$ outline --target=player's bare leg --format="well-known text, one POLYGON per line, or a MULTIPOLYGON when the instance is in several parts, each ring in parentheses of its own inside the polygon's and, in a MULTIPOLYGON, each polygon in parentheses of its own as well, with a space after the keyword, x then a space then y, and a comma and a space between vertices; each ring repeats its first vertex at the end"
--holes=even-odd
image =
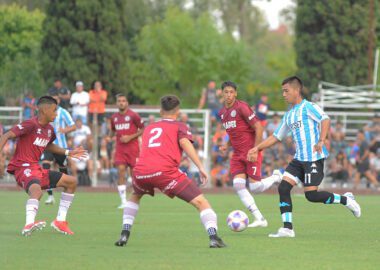
POLYGON ((257 206, 253 197, 246 187, 246 175, 244 174, 239 174, 234 177, 233 182, 233 186, 237 194, 244 205, 252 214, 254 218, 254 222, 248 226, 251 227, 255 225, 254 227, 258 227, 258 223, 261 227, 265 227, 267 226, 267 222, 266 220, 261 213, 257 206))
POLYGON ((35 221, 35 218, 38 212, 39 204, 39 200, 40 200, 42 196, 42 192, 41 187, 38 183, 33 183, 35 184, 31 184, 28 190, 29 198, 27 201, 26 206, 26 223, 22 231, 22 235, 26 236, 30 236, 34 230, 40 230, 46 226, 46 222, 44 221, 35 221))
POLYGON ((126 245, 128 241, 130 234, 131 229, 133 225, 135 217, 137 214, 139 208, 139 204, 141 199, 143 195, 132 193, 131 197, 127 201, 123 210, 123 226, 121 234, 119 240, 115 242, 115 245, 121 247, 126 245))
POLYGON ((122 209, 126 206, 127 203, 126 194, 126 178, 125 180, 126 172, 126 166, 123 164, 121 164, 117 166, 118 170, 118 190, 121 201, 121 203, 119 207, 117 208, 122 209))
POLYGON ((379 183, 376 178, 374 174, 369 170, 365 172, 364 175, 369 181, 371 183, 374 185, 374 188, 379 189, 379 183))
MULTIPOLYGON (((212 248, 221 248, 226 247, 225 243, 223 241, 217 234, 217 216, 216 214, 207 200, 202 193, 189 202, 192 205, 197 208, 200 213, 200 217, 201 221, 205 228, 209 236, 210 240, 209 247, 212 248)), ((179 193, 178 197, 181 198, 179 193)))
POLYGON ((69 209, 74 198, 74 193, 76 189, 77 185, 77 179, 69 175, 63 174, 57 184, 57 187, 63 187, 64 191, 62 192, 61 197, 58 213, 56 218, 51 224, 52 227, 59 232, 70 235, 74 234, 70 229, 66 220, 66 216, 69 209))

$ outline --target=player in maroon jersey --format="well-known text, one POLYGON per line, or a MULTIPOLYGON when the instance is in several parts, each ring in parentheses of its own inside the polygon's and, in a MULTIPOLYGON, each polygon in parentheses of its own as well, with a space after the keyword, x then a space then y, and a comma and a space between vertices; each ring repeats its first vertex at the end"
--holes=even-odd
POLYGON ((131 172, 136 163, 136 160, 139 155, 139 147, 138 138, 142 133, 144 125, 143 121, 137 113, 128 108, 128 102, 127 97, 123 94, 119 94, 117 97, 117 104, 119 111, 111 116, 111 130, 116 133, 116 143, 114 159, 114 163, 118 170, 118 189, 121 200, 121 204, 118 208, 124 208, 127 202, 126 199, 126 181, 125 176, 127 167, 129 167, 131 172))
POLYGON ((261 179, 262 155, 254 162, 247 161, 247 153, 252 147, 261 142, 262 138, 263 128, 258 119, 248 104, 237 99, 237 87, 233 82, 227 81, 222 84, 222 90, 224 101, 224 107, 219 112, 220 119, 229 136, 229 143, 220 147, 220 151, 227 151, 230 144, 233 149, 233 155, 230 161, 230 169, 233 180, 233 186, 238 195, 243 203, 253 215, 254 220, 248 227, 267 227, 268 223, 261 213, 257 206, 253 197, 246 187, 247 177, 249 180, 249 187, 253 194, 260 193, 269 188, 275 183, 280 183, 282 176, 278 170, 274 171, 273 175, 265 179, 261 179))
POLYGON ((201 220, 210 238, 210 248, 217 248, 225 247, 224 243, 217 235, 217 218, 216 214, 212 209, 209 203, 194 182, 179 170, 179 166, 183 150, 186 153, 199 169, 202 183, 205 184, 208 177, 198 156, 192 144, 192 135, 187 126, 183 123, 176 121, 180 112, 179 109, 180 102, 177 96, 168 95, 161 98, 161 114, 162 120, 151 124, 145 128, 142 137, 141 153, 134 169, 133 178, 133 187, 134 191, 128 201, 123 213, 123 227, 120 238, 114 245, 121 246, 126 245, 130 234, 130 231, 139 208, 140 199, 146 194, 154 196, 154 188, 160 189, 163 193, 172 198, 175 196, 189 203, 198 209, 201 220))
POLYGON ((49 96, 42 96, 37 103, 38 109, 38 116, 25 121, 15 126, 0 138, 0 150, 3 148, 8 139, 17 138, 17 146, 14 154, 6 170, 15 176, 18 185, 25 189, 29 196, 26 206, 26 224, 22 231, 22 235, 29 236, 33 231, 41 229, 46 226, 46 221, 34 221, 38 211, 39 201, 42 195, 42 189, 59 187, 63 187, 64 191, 62 193, 60 204, 57 217, 50 225, 58 231, 65 234, 73 234, 66 221, 67 212, 72 202, 77 183, 76 178, 56 171, 52 171, 40 168, 39 161, 44 150, 60 155, 65 155, 74 158, 81 158, 86 155, 86 151, 80 148, 72 150, 63 149, 52 143, 56 139, 53 126, 49 123, 53 122, 57 114, 57 101, 53 98, 49 96))

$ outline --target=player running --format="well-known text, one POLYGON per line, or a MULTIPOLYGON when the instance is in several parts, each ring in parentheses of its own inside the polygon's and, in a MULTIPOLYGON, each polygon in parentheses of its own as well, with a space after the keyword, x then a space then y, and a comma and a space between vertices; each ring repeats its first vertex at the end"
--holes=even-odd
POLYGON ((233 180, 233 186, 238 195, 245 206, 253 214, 254 220, 248 227, 267 227, 268 223, 261 213, 257 206, 253 197, 246 187, 247 177, 250 181, 249 186, 250 190, 255 194, 261 193, 269 188, 275 183, 280 183, 282 175, 279 170, 275 170, 272 176, 261 180, 261 175, 262 157, 260 153, 256 161, 252 162, 247 160, 247 154, 250 149, 259 143, 262 139, 263 128, 257 118, 248 104, 237 99, 237 87, 233 82, 227 81, 222 84, 222 90, 224 101, 224 107, 219 112, 220 119, 229 136, 229 143, 220 147, 220 151, 227 151, 231 143, 233 150, 233 155, 230 161, 230 169, 233 180))
POLYGON ((198 209, 200 213, 200 218, 210 238, 209 248, 221 248, 226 246, 217 234, 217 217, 211 206, 195 183, 179 170, 179 166, 183 150, 186 153, 199 169, 201 177, 202 184, 207 183, 207 175, 199 158, 192 144, 192 135, 188 128, 184 123, 178 122, 176 120, 180 112, 179 108, 180 100, 175 96, 169 95, 161 98, 161 114, 162 120, 151 124, 145 128, 142 137, 141 153, 134 169, 133 178, 133 192, 124 209, 123 218, 123 227, 120 239, 114 244, 117 246, 122 246, 126 245, 130 235, 130 231, 139 208, 139 204, 142 197, 146 194, 154 196, 154 188, 158 188, 168 196, 172 198, 175 196, 189 203, 198 209))
MULTIPOLYGON (((57 112, 57 116, 54 120, 53 125, 56 138, 53 143, 57 145, 62 148, 67 148, 66 134, 76 130, 76 126, 69 112, 65 109, 58 105, 57 112)), ((68 174, 66 155, 62 155, 54 154, 45 150, 41 158, 43 168, 49 170, 53 161, 57 163, 59 167, 59 171, 65 174, 68 174)), ((54 204, 55 200, 53 194, 53 188, 47 189, 48 197, 44 204, 54 204)), ((56 100, 59 105, 60 103, 60 99, 57 93, 56 95, 50 95, 56 100)))
POLYGON ((301 182, 304 186, 305 196, 308 201, 317 203, 318 202, 328 204, 343 204, 353 213, 355 217, 359 218, 361 214, 361 210, 359 205, 355 200, 353 194, 348 192, 343 195, 322 191, 318 191, 318 187, 322 181, 324 176, 324 161, 328 156, 328 152, 324 144, 327 138, 327 134, 330 126, 330 119, 320 107, 306 100, 302 96, 303 83, 298 77, 294 76, 286 79, 282 82, 282 90, 284 99, 292 107, 284 116, 278 128, 271 136, 249 151, 248 158, 253 161, 260 155, 260 151, 273 145, 285 138, 290 131, 296 146, 296 152, 294 158, 287 167, 282 180, 278 188, 280 199, 280 210, 284 226, 279 229, 277 233, 271 234, 268 237, 295 237, 292 221, 292 202, 290 194, 292 187, 301 182))
POLYGON ((43 96, 37 101, 38 111, 38 116, 25 121, 15 126, 0 138, 0 150, 2 150, 6 142, 10 139, 17 138, 17 146, 14 154, 7 168, 8 173, 12 174, 16 177, 17 184, 25 189, 29 196, 26 205, 26 224, 22 231, 22 235, 29 236, 34 230, 41 229, 46 226, 46 221, 34 221, 39 207, 39 201, 42 195, 42 189, 60 187, 64 187, 61 197, 58 213, 56 218, 50 225, 58 231, 65 234, 73 234, 66 221, 66 216, 73 199, 77 183, 76 179, 72 176, 67 175, 60 172, 40 168, 39 162, 41 155, 45 149, 55 154, 69 156, 73 158, 81 158, 86 155, 86 151, 80 148, 72 150, 63 149, 52 143, 56 138, 53 127, 49 122, 53 122, 57 115, 57 101, 53 98, 49 96, 43 96))
POLYGON ((144 125, 143 121, 137 113, 128 108, 129 104, 127 98, 124 94, 117 94, 117 104, 119 111, 111 116, 111 130, 116 133, 116 143, 114 159, 114 163, 118 170, 118 190, 121 200, 121 205, 117 208, 124 208, 127 202, 126 197, 126 170, 129 166, 131 174, 136 162, 136 160, 139 155, 139 148, 138 137, 142 134, 144 125))

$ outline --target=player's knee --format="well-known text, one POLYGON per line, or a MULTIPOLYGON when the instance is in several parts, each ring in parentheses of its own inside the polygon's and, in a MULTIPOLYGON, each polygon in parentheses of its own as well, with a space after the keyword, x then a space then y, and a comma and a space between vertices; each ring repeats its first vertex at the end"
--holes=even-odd
POLYGON ((283 180, 278 187, 278 190, 279 194, 286 194, 290 193, 291 190, 293 186, 288 182, 283 180))
POLYGON ((67 181, 66 180, 68 187, 73 188, 75 188, 76 187, 78 182, 77 177, 72 176, 68 176, 67 181))
POLYGON ((305 192, 305 196, 308 201, 313 202, 319 202, 319 198, 318 193, 316 190, 311 190, 313 191, 309 191, 305 192))
POLYGON ((235 191, 239 191, 246 188, 246 180, 242 178, 234 178, 233 181, 233 187, 235 191))

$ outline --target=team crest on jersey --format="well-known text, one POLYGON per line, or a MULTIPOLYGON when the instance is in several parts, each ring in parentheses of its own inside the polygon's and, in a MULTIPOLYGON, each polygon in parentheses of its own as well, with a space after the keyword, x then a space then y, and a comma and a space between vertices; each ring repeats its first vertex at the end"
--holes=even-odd
POLYGON ((232 116, 230 117, 235 117, 236 115, 236 110, 232 110, 230 114, 232 116))
POLYGON ((31 175, 31 169, 27 168, 29 169, 25 169, 24 171, 24 175, 27 177, 30 177, 31 175))
POLYGON ((223 121, 224 116, 222 113, 221 118, 223 121))
POLYGON ((41 134, 41 128, 38 128, 37 130, 37 134, 41 134))
POLYGON ((114 119, 114 122, 117 122, 118 120, 118 118, 116 116, 114 119))
POLYGON ((125 121, 130 121, 130 116, 125 116, 125 121))
POLYGON ((24 127, 20 124, 18 124, 17 126, 21 131, 23 128, 24 127))

